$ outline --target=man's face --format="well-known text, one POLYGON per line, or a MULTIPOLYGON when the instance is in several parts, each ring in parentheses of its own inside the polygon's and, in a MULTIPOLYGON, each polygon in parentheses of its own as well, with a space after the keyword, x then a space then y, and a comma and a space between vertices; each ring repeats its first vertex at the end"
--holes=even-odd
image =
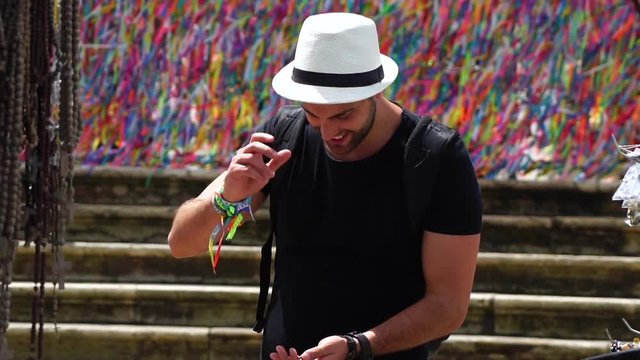
POLYGON ((319 130, 321 134, 326 148, 332 156, 339 160, 345 159, 350 153, 360 145, 370 131, 374 122, 376 110, 376 103, 374 98, 369 98, 364 100, 352 103, 330 105, 310 104, 302 104, 308 120, 311 126, 319 130))

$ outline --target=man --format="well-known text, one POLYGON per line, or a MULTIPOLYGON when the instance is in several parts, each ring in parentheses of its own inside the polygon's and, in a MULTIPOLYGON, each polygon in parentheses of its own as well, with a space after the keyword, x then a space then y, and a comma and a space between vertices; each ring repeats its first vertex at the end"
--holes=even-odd
POLYGON ((256 130, 246 146, 239 149, 227 169, 195 199, 187 202, 177 212, 169 238, 172 253, 177 257, 192 256, 206 251, 210 235, 227 206, 259 208, 267 196, 271 195, 271 217, 276 239, 275 279, 263 337, 263 359, 391 359, 424 359, 435 352, 441 341, 462 325, 467 312, 479 245, 482 207, 475 173, 463 143, 457 134, 451 137, 442 151, 436 179, 419 226, 413 232, 404 191, 403 156, 407 141, 415 124, 413 115, 383 96, 382 92, 397 76, 399 70, 393 60, 380 53, 375 22, 356 14, 332 13, 312 16, 305 20, 298 41, 295 58, 274 77, 272 87, 281 96, 301 103, 302 107, 287 107, 256 130), (302 122, 302 131, 288 133, 288 139, 275 139, 279 122, 296 122, 302 122))

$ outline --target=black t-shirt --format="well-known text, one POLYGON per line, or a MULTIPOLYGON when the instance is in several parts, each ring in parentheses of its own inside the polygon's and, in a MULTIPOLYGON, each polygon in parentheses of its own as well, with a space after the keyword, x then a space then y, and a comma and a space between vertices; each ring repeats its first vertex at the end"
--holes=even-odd
MULTIPOLYGON (((264 191, 270 193, 276 220, 276 242, 275 277, 273 295, 269 307, 263 340, 263 359, 278 345, 303 351, 314 346, 324 337, 355 331, 364 331, 376 326, 417 301, 424 295, 425 285, 421 262, 422 237, 411 235, 402 179, 404 145, 409 133, 406 127, 400 127, 380 151, 366 159, 349 162, 338 162, 327 156, 320 133, 310 126, 306 126, 302 137, 298 139, 291 159, 264 191)), ((481 230, 481 200, 474 171, 462 141, 458 140, 451 144, 442 158, 442 164, 429 212, 424 224, 425 230, 449 234, 475 234, 481 230)), ((422 347, 389 356, 394 359, 425 359, 427 347, 422 347)), ((273 128, 273 124, 268 122, 255 131, 273 128)))

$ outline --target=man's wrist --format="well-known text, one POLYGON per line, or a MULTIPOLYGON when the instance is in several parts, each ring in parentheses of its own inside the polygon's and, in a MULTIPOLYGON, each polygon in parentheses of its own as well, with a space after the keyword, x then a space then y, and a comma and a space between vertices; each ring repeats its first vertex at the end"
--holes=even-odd
POLYGON ((231 201, 222 196, 224 189, 222 186, 221 188, 215 191, 211 199, 214 209, 218 213, 224 217, 232 218, 241 213, 247 211, 252 215, 251 204, 251 197, 249 197, 239 201, 231 201))
POLYGON ((218 191, 220 197, 224 200, 231 203, 238 203, 243 201, 247 198, 242 198, 229 193, 229 191, 225 191, 224 187, 221 187, 218 191))
POLYGON ((355 359, 360 360, 368 360, 373 359, 373 355, 370 342, 368 338, 362 333, 356 332, 355 331, 346 334, 356 340, 356 353, 357 355, 355 359))
POLYGON ((357 342, 356 338, 348 334, 339 336, 346 340, 347 346, 347 354, 345 359, 348 360, 354 360, 358 359, 357 342))

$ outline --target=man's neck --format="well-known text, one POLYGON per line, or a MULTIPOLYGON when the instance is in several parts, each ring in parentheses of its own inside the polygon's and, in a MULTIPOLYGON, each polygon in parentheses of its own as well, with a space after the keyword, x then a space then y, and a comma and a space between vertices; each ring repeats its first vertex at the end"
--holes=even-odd
POLYGON ((399 125, 401 120, 402 108, 384 97, 380 97, 377 101, 375 119, 372 127, 370 131, 362 142, 350 155, 345 161, 355 161, 364 159, 371 156, 379 151, 392 137, 399 125))

